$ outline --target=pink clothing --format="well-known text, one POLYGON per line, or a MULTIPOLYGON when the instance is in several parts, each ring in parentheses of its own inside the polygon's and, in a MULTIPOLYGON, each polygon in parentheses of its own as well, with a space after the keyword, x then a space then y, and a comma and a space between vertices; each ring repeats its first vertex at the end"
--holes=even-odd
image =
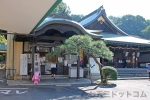
POLYGON ((40 77, 39 72, 35 72, 32 78, 32 81, 35 83, 33 84, 38 84, 40 81, 40 77))

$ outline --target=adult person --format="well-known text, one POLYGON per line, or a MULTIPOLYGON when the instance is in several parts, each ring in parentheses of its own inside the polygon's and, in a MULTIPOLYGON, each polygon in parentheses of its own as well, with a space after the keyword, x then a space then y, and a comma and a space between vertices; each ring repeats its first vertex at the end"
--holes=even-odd
POLYGON ((54 76, 54 80, 57 72, 56 63, 55 61, 51 61, 50 64, 51 71, 52 75, 53 78, 54 76))
POLYGON ((80 59, 80 67, 83 67, 83 60, 81 56, 80 59))
POLYGON ((150 79, 150 63, 148 63, 148 67, 147 71, 149 74, 149 81, 150 79))

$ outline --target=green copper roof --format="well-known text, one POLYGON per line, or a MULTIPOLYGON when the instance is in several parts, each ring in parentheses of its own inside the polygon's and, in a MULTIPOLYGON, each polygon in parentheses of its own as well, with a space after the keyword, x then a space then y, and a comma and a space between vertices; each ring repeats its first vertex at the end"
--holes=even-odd
POLYGON ((102 36, 102 40, 103 38, 106 42, 113 43, 111 42, 116 43, 120 43, 131 44, 136 45, 134 44, 141 45, 150 46, 150 41, 145 39, 135 37, 131 36, 123 36, 111 33, 106 32, 102 32, 101 34, 102 36))

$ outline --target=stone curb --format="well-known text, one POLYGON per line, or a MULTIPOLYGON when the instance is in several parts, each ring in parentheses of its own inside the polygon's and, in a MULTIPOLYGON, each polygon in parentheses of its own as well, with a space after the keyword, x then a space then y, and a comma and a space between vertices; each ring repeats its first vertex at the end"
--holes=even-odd
MULTIPOLYGON (((92 84, 89 82, 86 82, 82 83, 40 83, 36 85, 42 85, 40 86, 44 85, 42 86, 47 85, 56 85, 54 86, 59 85, 73 85, 86 84, 92 84)), ((19 83, 13 84, 7 83, 8 86, 12 86, 25 85, 23 86, 28 85, 29 86, 30 84, 31 86, 34 85, 36 84, 27 83, 25 84, 26 83, 19 84, 21 83, 17 84, 19 83)))
MULTIPOLYGON (((91 80, 90 82, 86 82, 72 83, 40 83, 37 85, 41 86, 44 85, 42 86, 47 85, 56 85, 54 86, 59 85, 73 85, 86 84, 91 84, 91 80)), ((135 80, 146 79, 150 79, 147 77, 140 77, 142 78, 138 77, 136 77, 130 78, 132 77, 128 77, 126 78, 119 78, 116 80, 135 80)), ((28 85, 29 87, 29 85, 33 86, 35 84, 31 83, 15 83, 17 84, 13 83, 13 84, 8 82, 7 80, 7 85, 10 86, 25 85, 23 86, 28 85)), ((97 80, 92 80, 92 84, 95 84, 94 81, 99 81, 97 80)))
MULTIPOLYGON (((63 86, 70 85, 68 86, 73 85, 88 84, 92 84, 90 83, 81 83, 75 84, 77 83, 73 84, 67 83, 69 84, 37 84, 37 86, 46 86, 50 85, 48 86, 53 85, 58 86, 61 85, 63 86)), ((33 84, 8 84, 8 86, 19 86, 17 85, 22 86, 36 86, 33 84)), ((93 84, 95 84, 94 82, 93 84)))

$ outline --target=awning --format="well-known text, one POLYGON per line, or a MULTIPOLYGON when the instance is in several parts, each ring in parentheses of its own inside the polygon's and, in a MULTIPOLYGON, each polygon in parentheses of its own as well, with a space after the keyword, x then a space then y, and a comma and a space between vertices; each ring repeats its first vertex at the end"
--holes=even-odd
POLYGON ((11 32, 22 34, 28 34, 32 31, 44 20, 47 15, 51 13, 54 9, 62 0, 23 0, 25 1, 19 0, 0 0, 0 29, 5 30, 11 32))

